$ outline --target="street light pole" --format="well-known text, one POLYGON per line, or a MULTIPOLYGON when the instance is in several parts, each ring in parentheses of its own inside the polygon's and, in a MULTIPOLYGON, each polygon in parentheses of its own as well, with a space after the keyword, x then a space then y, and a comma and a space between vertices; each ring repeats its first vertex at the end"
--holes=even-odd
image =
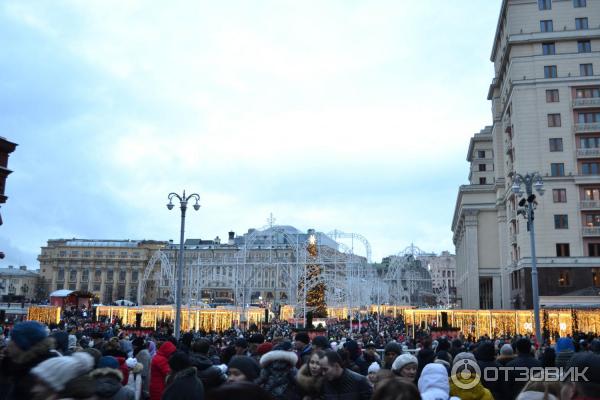
POLYGON ((517 212, 526 217, 529 226, 531 253, 531 268, 532 292, 534 312, 536 340, 542 345, 543 339, 541 334, 538 278, 537 263, 535 241, 534 214, 534 205, 536 196, 533 193, 533 188, 542 196, 544 193, 542 176, 537 173, 531 173, 524 176, 516 173, 512 188, 513 192, 520 197, 523 195, 520 185, 524 184, 526 197, 519 202, 519 206, 523 208, 517 212))
POLYGON ((172 192, 168 196, 169 202, 166 207, 171 211, 175 205, 171 202, 175 198, 179 200, 180 204, 181 216, 180 239, 180 245, 177 271, 176 292, 175 296, 176 300, 175 329, 175 337, 178 341, 180 337, 181 321, 181 303, 183 280, 184 241, 185 223, 185 218, 188 200, 193 199, 196 201, 192 208, 197 211, 200 207, 199 201, 201 197, 196 193, 186 196, 184 189, 182 196, 172 192))

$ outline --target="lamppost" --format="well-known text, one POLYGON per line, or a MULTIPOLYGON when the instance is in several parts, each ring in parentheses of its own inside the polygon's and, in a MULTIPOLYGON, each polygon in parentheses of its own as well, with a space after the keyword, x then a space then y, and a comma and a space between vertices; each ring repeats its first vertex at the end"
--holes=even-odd
POLYGON ((544 194, 543 181, 541 175, 537 172, 533 173, 529 173, 524 176, 520 174, 514 174, 514 182, 512 186, 512 191, 519 197, 523 197, 522 185, 525 185, 525 193, 527 197, 520 200, 518 204, 520 208, 517 213, 523 215, 526 219, 528 224, 530 236, 531 256, 531 268, 532 290, 535 323, 536 339, 540 344, 543 340, 541 334, 539 300, 538 276, 535 243, 534 214, 534 209, 536 204, 535 200, 536 196, 533 192, 534 187, 540 196, 544 194))
POLYGON ((180 245, 177 271, 176 294, 175 293, 176 300, 175 331, 175 336, 178 341, 180 337, 181 319, 181 303, 183 280, 184 241, 185 221, 185 215, 186 213, 188 200, 192 199, 196 200, 193 206, 194 210, 199 210, 200 206, 199 202, 200 196, 196 193, 186 196, 184 189, 182 196, 172 192, 168 196, 169 202, 166 207, 171 211, 175 205, 171 202, 174 198, 178 199, 180 203, 181 215, 180 245))

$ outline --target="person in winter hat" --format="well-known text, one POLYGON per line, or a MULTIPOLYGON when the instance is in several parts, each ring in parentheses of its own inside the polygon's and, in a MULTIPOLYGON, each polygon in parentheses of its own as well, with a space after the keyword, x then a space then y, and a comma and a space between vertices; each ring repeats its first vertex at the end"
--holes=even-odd
POLYGON ((260 367, 258 363, 252 358, 248 356, 239 356, 235 355, 237 356, 232 357, 228 364, 228 382, 238 382, 247 381, 252 382, 257 379, 260 373, 260 367))
POLYGON ((143 369, 143 365, 138 362, 136 358, 128 358, 125 363, 129 371, 127 386, 134 392, 135 400, 140 400, 142 397, 142 389, 143 379, 142 375, 143 369))
POLYGON ((392 365, 392 370, 395 374, 412 382, 416 381, 418 366, 418 359, 414 356, 410 354, 402 354, 395 359, 392 365))
POLYGON ((377 382, 377 374, 381 369, 380 365, 376 362, 373 362, 368 368, 367 373, 367 377, 370 383, 371 383, 374 387, 377 382))
POLYGON ((296 382, 301 394, 303 400, 313 400, 320 399, 320 394, 323 383, 322 368, 321 370, 320 359, 325 356, 323 351, 315 351, 311 356, 308 363, 301 367, 296 376, 296 382))
POLYGON ((34 377, 30 375, 30 371, 37 365, 46 360, 60 355, 55 349, 55 340, 49 337, 45 326, 38 322, 34 321, 25 321, 15 325, 10 333, 10 340, 4 350, 3 357, 0 357, 0 374, 6 384, 3 391, 7 399, 28 399, 32 397, 31 390, 34 384, 34 377))
POLYGON ((496 359, 497 362, 502 366, 506 366, 507 363, 511 361, 515 358, 514 353, 513 347, 510 344, 506 343, 507 344, 503 344, 500 348, 500 353, 496 359))
POLYGON ((432 363, 425 366, 418 381, 418 389, 423 400, 449 400, 450 387, 446 368, 442 364, 432 363))
POLYGON ((260 359, 261 370, 260 375, 256 382, 268 392, 277 400, 291 399, 299 391, 296 387, 296 382, 295 378, 296 372, 295 366, 298 361, 298 357, 294 352, 275 350, 263 355, 260 359))
POLYGON ((165 388, 165 380, 170 371, 170 368, 168 362, 169 357, 176 351, 175 345, 169 341, 165 341, 160 347, 151 362, 149 392, 150 390, 150 400, 160 400, 165 388))
POLYGON ((202 382, 197 376, 196 368, 192 366, 189 355, 182 351, 177 351, 169 357, 170 374, 167 380, 168 384, 161 399, 164 400, 204 400, 204 388, 202 382))
POLYGON ((494 344, 490 341, 482 341, 475 352, 475 358, 477 359, 477 363, 481 372, 481 379, 482 383, 492 394, 498 400, 501 396, 502 391, 501 382, 496 378, 489 379, 488 375, 483 373, 487 368, 498 371, 501 366, 495 359, 495 351, 494 344))
POLYGON ((227 377, 222 369, 217 366, 213 365, 213 361, 208 356, 210 348, 210 342, 206 339, 199 339, 201 340, 194 341, 191 346, 190 357, 191 364, 196 368, 198 377, 202 382, 206 391, 214 389, 227 381, 227 377))
POLYGON ((149 344, 145 342, 142 337, 136 337, 132 342, 133 349, 133 354, 136 360, 141 364, 143 368, 141 373, 142 379, 142 388, 143 398, 149 398, 150 370, 151 363, 152 357, 148 349, 149 344))
POLYGON ((398 356, 402 354, 402 347, 396 342, 389 342, 384 349, 384 358, 383 369, 392 369, 392 365, 395 360, 398 356))
POLYGON ((39 364, 31 370, 31 375, 37 379, 32 389, 33 399, 45 399, 58 398, 60 393, 64 391, 68 383, 72 380, 91 371, 94 366, 94 360, 92 356, 87 353, 79 352, 71 356, 55 357, 48 359, 39 364))
POLYGON ((95 381, 95 393, 98 399, 107 400, 135 400, 135 394, 131 388, 122 385, 123 375, 120 369, 119 364, 116 358, 112 356, 103 356, 98 363, 98 368, 92 371, 90 375, 95 381))
POLYGON ((563 337, 558 340, 555 347, 556 353, 555 365, 560 368, 561 367, 565 368, 568 363, 575 352, 575 348, 574 343, 572 339, 567 337, 563 337))
POLYGON ((477 363, 475 356, 471 353, 467 352, 461 352, 454 357, 453 366, 453 372, 455 372, 450 378, 450 395, 455 396, 463 400, 494 400, 490 390, 484 387, 480 380, 480 376, 477 375, 475 367, 477 363), (458 363, 459 367, 455 367, 458 363))
POLYGON ((368 400, 372 398, 373 389, 367 378, 346 368, 343 367, 342 360, 339 354, 334 351, 330 350, 325 352, 324 356, 320 361, 321 367, 323 371, 324 381, 322 394, 325 399, 364 400, 368 400))

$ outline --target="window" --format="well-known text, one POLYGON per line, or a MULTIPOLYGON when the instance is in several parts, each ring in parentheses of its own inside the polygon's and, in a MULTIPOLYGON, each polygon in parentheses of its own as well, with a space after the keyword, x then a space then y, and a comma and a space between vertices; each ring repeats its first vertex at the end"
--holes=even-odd
POLYGON ((540 23, 540 31, 543 32, 553 32, 553 21, 551 20, 541 20, 540 23))
POLYGON ((584 189, 584 200, 600 200, 600 189, 584 189))
POLYGON ((113 281, 113 277, 114 273, 112 269, 111 270, 107 270, 106 279, 107 282, 111 282, 113 281))
POLYGON ((60 251, 59 254, 60 257, 66 257, 67 253, 66 251, 60 251))
POLYGON ((592 76, 593 74, 593 66, 591 63, 588 63, 584 64, 580 64, 580 75, 583 76, 592 76))
POLYGON ((138 271, 133 271, 132 273, 131 280, 132 282, 136 282, 138 281, 138 277, 139 273, 138 271))
POLYGON ((486 164, 478 164, 478 171, 486 171, 486 164))
POLYGON ((101 257, 103 256, 103 252, 101 251, 95 251, 95 257, 101 257))
MULTIPOLYGON (((600 256, 600 243, 588 243, 588 256, 596 257, 600 256)), ((597 277, 600 279, 600 276, 597 277)))
POLYGON ((122 270, 120 271, 119 272, 119 282, 124 282, 126 279, 126 271, 122 270))
POLYGON ((544 78, 557 78, 557 66, 553 65, 549 66, 544 66, 544 78))
POLYGON ((64 281, 65 270, 63 268, 59 268, 58 271, 57 276, 57 280, 60 281, 64 281))
POLYGON ((81 281, 83 282, 87 282, 89 278, 89 271, 88 269, 84 269, 82 272, 81 281))
POLYGON ((554 223, 555 229, 568 229, 568 215, 554 215, 554 223))
POLYGON ((600 112, 588 112, 584 113, 578 113, 578 123, 582 124, 587 123, 593 123, 600 122, 600 112))
POLYGON ((570 248, 568 243, 557 243, 556 246, 556 251, 557 257, 569 257, 570 255, 570 248))
POLYGON ((564 287, 571 286, 569 271, 561 271, 559 274, 559 280, 558 282, 560 287, 564 287))
POLYGON ((484 185, 488 183, 487 182, 486 177, 480 177, 479 179, 479 183, 480 185, 484 185))
POLYGON ((548 43, 542 43, 542 54, 545 55, 555 55, 556 53, 555 48, 555 44, 554 42, 550 42, 548 43))
POLYGON ((100 284, 94 284, 93 287, 94 292, 99 292, 101 291, 100 284))
POLYGON ((563 142, 562 138, 550 138, 549 140, 550 152, 562 152, 563 150, 563 142))
POLYGON ((550 10, 551 8, 551 0, 538 0, 538 4, 539 10, 550 10))
POLYGON ((561 125, 561 116, 559 113, 555 113, 553 114, 549 114, 547 115, 548 123, 548 127, 560 127, 561 125))
POLYGON ((79 255, 79 251, 71 251, 71 257, 78 257, 79 255))
POLYGON ((563 176, 565 175, 564 170, 564 163, 551 163, 551 176, 563 176))
POLYGON ((485 158, 486 154, 487 153, 483 150, 479 150, 478 153, 478 158, 483 159, 485 158))
POLYGON ((559 93, 558 89, 549 89, 551 90, 546 90, 546 102, 548 103, 559 102, 559 93))
POLYGON ((90 257, 91 255, 91 251, 84 251, 83 254, 84 257, 90 257))
POLYGON ((575 21, 576 30, 581 30, 588 29, 588 18, 586 17, 582 18, 576 18, 575 21))
POLYGON ((101 270, 97 269, 94 272, 94 280, 99 282, 100 280, 101 282, 101 270))
POLYGON ((599 98, 600 96, 600 88, 584 88, 580 89, 576 89, 576 98, 580 99, 581 98, 599 98))
POLYGON ((585 138, 581 138, 580 141, 580 148, 585 149, 599 148, 600 146, 600 137, 589 137, 585 138))
POLYGON ((586 0, 573 0, 573 6, 576 8, 586 7, 586 0))
POLYGON ((128 251, 121 251, 119 255, 121 259, 122 258, 127 258, 128 253, 126 252, 128 251))
POLYGON ((586 214, 585 217, 585 226, 589 228, 596 228, 600 226, 600 214, 586 214))
POLYGON ((73 282, 76 281, 77 270, 71 269, 69 273, 69 281, 73 282))
POLYGON ((600 268, 592 268, 592 278, 593 286, 597 287, 600 286, 600 268))
POLYGON ((566 189, 553 189, 552 194, 553 192, 553 199, 554 203, 566 203, 567 201, 566 193, 566 189))
POLYGON ((591 53, 591 42, 588 40, 584 40, 586 41, 578 41, 578 52, 581 53, 591 53))
POLYGON ((600 172, 600 163, 598 162, 585 162, 581 164, 581 173, 584 175, 598 175, 600 172))

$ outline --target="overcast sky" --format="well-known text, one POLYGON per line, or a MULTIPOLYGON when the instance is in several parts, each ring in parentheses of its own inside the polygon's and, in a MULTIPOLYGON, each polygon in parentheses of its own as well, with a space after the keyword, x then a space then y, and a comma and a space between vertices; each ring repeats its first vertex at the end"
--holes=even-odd
POLYGON ((179 239, 179 211, 165 208, 168 192, 197 191, 202 199, 200 212, 188 212, 186 237, 210 239, 264 226, 271 211, 279 224, 328 232, 334 229, 362 234, 370 241, 375 260, 414 244, 427 251, 454 250, 450 228, 458 187, 468 181, 466 155, 469 138, 492 120, 486 93, 494 73, 489 57, 501 0, 437 0, 197 1, 4 1, 0 2, 0 135, 19 144, 9 161, 8 202, 1 209, 4 225, 0 227, 0 249, 7 254, 0 267, 25 264, 38 269, 37 254, 49 238, 179 239))

